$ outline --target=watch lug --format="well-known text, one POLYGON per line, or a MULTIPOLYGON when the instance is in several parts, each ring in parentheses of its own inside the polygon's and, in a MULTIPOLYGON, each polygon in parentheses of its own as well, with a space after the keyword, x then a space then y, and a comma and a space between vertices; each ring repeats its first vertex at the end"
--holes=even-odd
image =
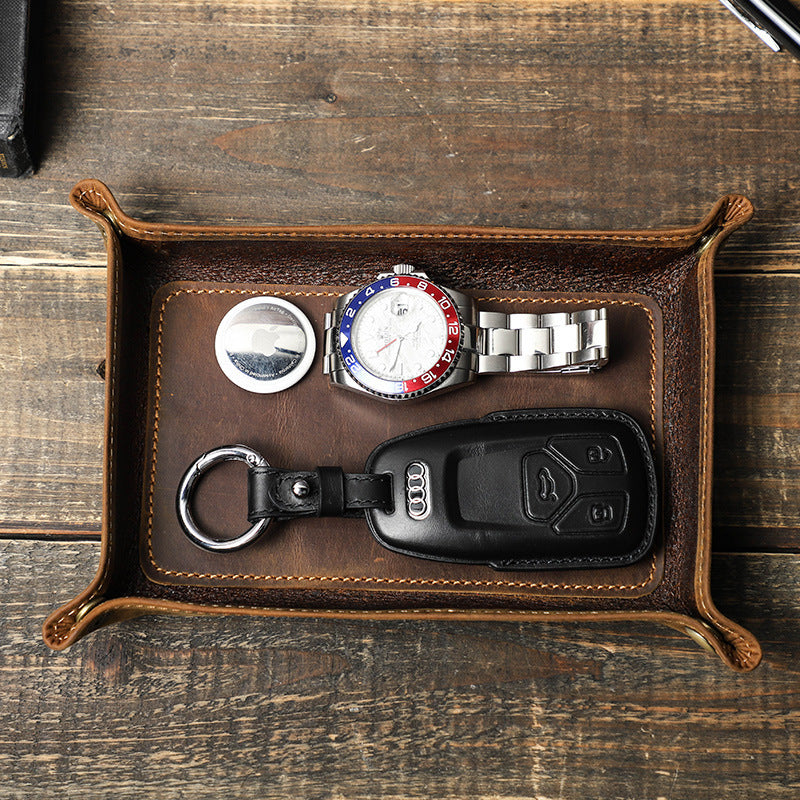
POLYGON ((457 367, 430 393, 436 393, 466 385, 474 381, 476 377, 476 373, 471 367, 471 360, 468 354, 464 354, 468 356, 464 365, 460 358, 457 367))
POLYGON ((477 321, 477 309, 475 301, 472 297, 461 292, 447 287, 442 287, 452 300, 462 314, 462 322, 466 325, 474 325, 477 321))

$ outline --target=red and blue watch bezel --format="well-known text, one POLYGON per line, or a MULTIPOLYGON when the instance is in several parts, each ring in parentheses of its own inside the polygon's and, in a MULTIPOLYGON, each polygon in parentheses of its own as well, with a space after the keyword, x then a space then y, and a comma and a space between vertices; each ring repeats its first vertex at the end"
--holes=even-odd
POLYGON ((462 341, 462 324, 456 305, 445 291, 428 280, 412 275, 394 275, 382 278, 364 287, 355 294, 343 311, 337 336, 337 345, 345 369, 358 384, 371 393, 393 399, 408 399, 430 391, 440 384, 454 368, 460 354, 462 341), (358 313, 365 303, 380 292, 401 287, 409 287, 423 292, 433 298, 444 314, 447 326, 447 337, 444 349, 433 367, 421 375, 408 380, 396 381, 376 376, 361 363, 352 344, 352 328, 358 313))

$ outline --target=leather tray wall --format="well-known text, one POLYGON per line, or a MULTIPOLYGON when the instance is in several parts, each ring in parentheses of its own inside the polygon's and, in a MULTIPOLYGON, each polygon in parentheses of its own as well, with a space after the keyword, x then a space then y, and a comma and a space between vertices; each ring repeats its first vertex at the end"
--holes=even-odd
MULTIPOLYGON (((716 611, 709 593, 711 449, 713 381, 713 255, 725 237, 752 216, 752 206, 744 197, 724 197, 699 226, 666 231, 582 232, 423 227, 235 228, 156 225, 126 217, 102 183, 85 180, 72 191, 72 205, 98 223, 106 239, 109 267, 106 433, 103 540, 100 570, 88 589, 45 621, 43 638, 50 647, 61 650, 98 626, 147 612, 207 612, 270 615, 342 615, 480 619, 652 619, 671 625, 714 651, 736 670, 751 670, 761 659, 756 639, 716 611), (390 553, 374 542, 363 520, 308 519, 273 525, 256 544, 235 553, 212 554, 195 547, 182 535, 174 513, 175 491, 183 471, 201 452, 236 442, 251 445, 277 466, 302 469, 330 463, 359 472, 374 446, 392 436, 440 422, 477 417, 492 411, 552 406, 617 408, 635 417, 650 438, 661 475, 661 519, 654 549, 636 565, 610 569, 499 573, 488 568, 426 561, 390 553), (285 297, 309 315, 320 343, 323 317, 337 297, 398 262, 412 263, 442 284, 474 294, 482 308, 505 311, 569 311, 602 304, 609 308, 611 362, 593 375, 483 376, 473 385, 416 402, 388 404, 330 387, 321 372, 321 353, 302 382, 276 395, 253 395, 232 385, 221 373, 214 357, 213 338, 221 317, 240 300, 262 293, 285 297)), ((234 534, 246 527, 245 470, 226 464, 202 483, 196 506, 200 524, 234 534)))

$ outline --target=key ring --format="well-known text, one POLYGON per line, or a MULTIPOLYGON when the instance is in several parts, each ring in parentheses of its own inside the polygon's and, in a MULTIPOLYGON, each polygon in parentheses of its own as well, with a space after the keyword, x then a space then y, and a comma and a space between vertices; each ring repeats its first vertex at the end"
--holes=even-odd
POLYGON ((210 537, 199 528, 194 519, 191 510, 192 493, 197 482, 203 474, 216 465, 226 461, 243 461, 250 467, 264 467, 269 465, 266 459, 253 449, 243 445, 232 445, 215 449, 200 456, 188 469, 181 480, 177 494, 177 513, 181 526, 188 537, 196 544, 205 549, 217 552, 229 552, 245 547, 261 535, 272 520, 268 517, 260 519, 244 533, 235 538, 221 540, 210 537))

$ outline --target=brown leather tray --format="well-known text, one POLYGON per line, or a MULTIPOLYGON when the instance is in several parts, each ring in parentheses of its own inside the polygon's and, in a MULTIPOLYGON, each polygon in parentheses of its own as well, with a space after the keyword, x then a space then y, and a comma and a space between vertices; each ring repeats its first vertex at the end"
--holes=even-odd
MULTIPOLYGON (((467 228, 209 228, 155 225, 126 217, 103 184, 87 180, 73 190, 71 202, 105 231, 109 260, 106 447, 103 549, 100 570, 89 588, 44 623, 46 644, 60 650, 99 625, 146 612, 182 611, 279 615, 443 616, 467 619, 655 619, 675 627, 715 651, 736 670, 753 669, 761 655, 754 637, 719 614, 709 596, 713 334, 712 261, 719 243, 753 214, 747 199, 724 197, 700 225, 679 230, 600 233, 467 228), (208 553, 191 544, 181 531, 175 513, 175 493, 182 473, 201 452, 238 441, 255 448, 277 466, 302 469, 330 463, 358 473, 374 446, 392 436, 439 422, 476 417, 497 410, 552 406, 617 408, 633 416, 650 436, 660 471, 662 516, 655 547, 642 561, 626 567, 586 570, 499 573, 489 568, 433 562, 390 553, 374 542, 363 520, 307 519, 274 525, 255 545, 232 553, 208 553), (229 383, 215 362, 213 344, 216 327, 229 308, 248 296, 267 294, 288 298, 309 316, 320 341, 324 314, 339 296, 397 262, 413 263, 443 284, 474 294, 483 309, 509 311, 568 311, 599 304, 608 306, 612 361, 595 375, 484 376, 471 386, 415 402, 387 404, 331 387, 322 372, 320 348, 310 372, 296 387, 274 395, 253 395, 229 383)), ((215 531, 241 532, 246 508, 244 469, 226 464, 203 482, 196 503, 198 521, 215 531)))

